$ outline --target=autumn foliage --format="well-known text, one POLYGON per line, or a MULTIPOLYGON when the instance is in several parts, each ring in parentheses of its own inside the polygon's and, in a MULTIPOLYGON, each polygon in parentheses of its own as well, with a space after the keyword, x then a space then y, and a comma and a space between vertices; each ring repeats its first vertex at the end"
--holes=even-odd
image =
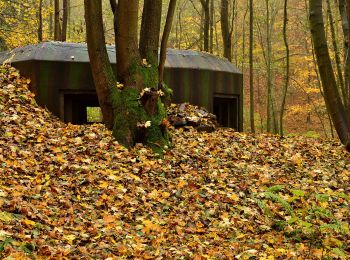
POLYGON ((140 145, 131 150, 127 150, 116 142, 109 131, 101 124, 79 126, 62 123, 45 109, 37 106, 32 93, 28 89, 29 80, 20 77, 15 69, 7 66, 0 69, 0 258, 16 259, 51 258, 92 258, 97 259, 116 258, 168 258, 221 259, 232 258, 247 259, 252 256, 270 260, 272 256, 282 259, 345 258, 350 257, 349 204, 349 191, 350 166, 347 154, 339 143, 333 141, 300 137, 281 138, 273 135, 250 135, 222 129, 212 133, 199 133, 192 129, 180 130, 171 129, 174 148, 166 152, 163 159, 156 158, 150 150, 140 145))

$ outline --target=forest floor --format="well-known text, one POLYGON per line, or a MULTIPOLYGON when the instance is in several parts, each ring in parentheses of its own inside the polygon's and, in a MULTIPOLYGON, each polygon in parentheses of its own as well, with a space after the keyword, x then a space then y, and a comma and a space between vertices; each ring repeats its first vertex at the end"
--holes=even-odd
POLYGON ((161 160, 146 148, 140 145, 131 150, 127 150, 114 141, 109 131, 101 124, 81 126, 63 123, 53 116, 46 110, 37 106, 32 94, 28 91, 28 81, 20 77, 17 71, 8 67, 0 67, 0 257, 10 259, 60 258, 89 259, 137 258, 202 259, 315 259, 350 258, 350 252, 350 185, 350 164, 349 155, 337 141, 296 137, 281 138, 271 135, 252 135, 221 129, 211 133, 199 133, 194 130, 172 130, 173 147, 166 152, 161 160))

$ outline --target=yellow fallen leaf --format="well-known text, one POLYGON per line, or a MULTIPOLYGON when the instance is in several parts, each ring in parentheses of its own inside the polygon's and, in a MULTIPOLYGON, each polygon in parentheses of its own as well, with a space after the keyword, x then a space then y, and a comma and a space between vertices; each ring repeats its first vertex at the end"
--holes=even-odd
POLYGON ((239 196, 237 194, 233 193, 229 195, 229 198, 235 201, 238 201, 239 200, 239 196))
POLYGON ((156 232, 160 232, 161 231, 161 227, 156 223, 155 223, 150 220, 144 220, 143 222, 144 228, 141 230, 145 233, 148 234, 152 232, 152 231, 156 232))
POLYGON ((76 238, 76 236, 72 234, 68 235, 64 235, 63 238, 65 240, 71 245, 73 244, 73 242, 76 238))
POLYGON ((178 184, 177 185, 178 188, 182 188, 188 183, 184 180, 180 180, 178 184))
POLYGON ((107 188, 109 185, 109 183, 104 181, 102 181, 99 186, 101 187, 99 188, 107 188))
POLYGON ((149 197, 153 199, 157 199, 159 196, 159 194, 157 190, 155 189, 150 193, 148 194, 148 198, 149 197))
POLYGON ((24 223, 29 226, 34 226, 36 224, 35 221, 30 220, 28 219, 24 219, 23 222, 24 223))
POLYGON ((13 218, 12 214, 7 212, 0 212, 0 221, 5 222, 10 222, 13 218))
POLYGON ((162 197, 166 199, 167 198, 169 198, 171 194, 168 192, 162 192, 162 197))

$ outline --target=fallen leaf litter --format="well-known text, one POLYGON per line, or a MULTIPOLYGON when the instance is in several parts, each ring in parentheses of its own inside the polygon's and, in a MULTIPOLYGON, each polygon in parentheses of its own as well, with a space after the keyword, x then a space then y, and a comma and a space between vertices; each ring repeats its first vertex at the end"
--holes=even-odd
POLYGON ((300 136, 283 138, 267 134, 252 135, 222 128, 210 133, 197 131, 190 127, 176 130, 171 128, 173 147, 167 150, 163 159, 159 159, 148 149, 140 145, 129 151, 117 143, 103 125, 99 124, 81 126, 62 123, 47 111, 36 104, 33 94, 28 90, 28 80, 20 77, 19 73, 11 67, 3 66, 0 70, 0 256, 18 259, 51 258, 91 258, 104 259, 112 257, 122 258, 221 259, 258 257, 265 260, 272 256, 279 259, 298 258, 319 259, 323 256, 346 258, 350 256, 349 214, 349 185, 350 171, 349 156, 338 142, 324 139, 312 139, 300 136))

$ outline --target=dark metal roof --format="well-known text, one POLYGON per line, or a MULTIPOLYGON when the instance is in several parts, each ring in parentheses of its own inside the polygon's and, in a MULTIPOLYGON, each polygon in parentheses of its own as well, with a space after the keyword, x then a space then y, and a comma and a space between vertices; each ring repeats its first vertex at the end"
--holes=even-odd
MULTIPOLYGON (((71 62, 89 62, 89 58, 86 44, 82 43, 47 42, 43 42, 41 43, 17 48, 11 51, 4 52, 0 52, 0 64, 7 60, 11 62, 15 62, 33 60, 48 61, 71 62)), ((241 72, 231 63, 226 59, 217 57, 211 54, 190 50, 183 50, 167 49, 167 58, 165 66, 169 68, 180 68, 197 69, 227 72, 237 74, 241 74, 241 72)), ((115 47, 112 45, 107 45, 107 50, 111 63, 116 63, 115 47)))

